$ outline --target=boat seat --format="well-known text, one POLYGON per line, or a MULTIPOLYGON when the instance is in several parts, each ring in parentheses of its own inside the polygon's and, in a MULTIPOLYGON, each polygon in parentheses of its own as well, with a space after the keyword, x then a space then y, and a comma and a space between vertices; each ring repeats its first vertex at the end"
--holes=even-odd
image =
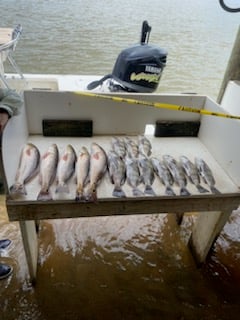
POLYGON ((3 84, 6 88, 10 89, 10 87, 7 81, 6 80, 4 70, 4 64, 7 60, 8 61, 15 71, 19 74, 22 79, 24 79, 24 77, 20 69, 16 63, 13 57, 13 53, 20 38, 22 30, 22 28, 20 24, 19 24, 14 28, 0 28, 0 79, 3 84))

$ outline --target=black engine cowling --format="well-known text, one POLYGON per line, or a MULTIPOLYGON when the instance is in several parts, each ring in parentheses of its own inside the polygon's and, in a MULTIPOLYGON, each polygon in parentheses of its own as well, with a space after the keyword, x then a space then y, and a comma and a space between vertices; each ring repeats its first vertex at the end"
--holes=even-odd
POLYGON ((164 66, 165 68, 167 55, 167 51, 156 46, 151 46, 147 44, 139 44, 126 49, 121 52, 118 57, 112 72, 113 79, 120 83, 124 87, 128 88, 130 91, 141 92, 152 92, 156 90, 158 86, 162 73, 164 66))
POLYGON ((110 91, 118 91, 122 90, 124 91, 150 93, 157 89, 163 70, 166 65, 167 57, 167 50, 148 44, 151 28, 145 20, 142 25, 142 29, 140 43, 123 50, 119 55, 115 63, 112 73, 103 77, 102 79, 93 82, 88 85, 87 89, 91 90, 102 84, 106 79, 112 79, 114 83, 109 88, 110 91))

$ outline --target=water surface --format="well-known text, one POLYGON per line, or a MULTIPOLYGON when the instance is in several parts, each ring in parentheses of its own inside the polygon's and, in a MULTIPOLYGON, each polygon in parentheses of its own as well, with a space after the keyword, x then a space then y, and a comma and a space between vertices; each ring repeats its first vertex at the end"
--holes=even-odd
MULTIPOLYGON (((232 14, 221 9, 218 1, 200 0, 189 1, 185 0, 152 0, 148 1, 142 0, 121 1, 117 0, 77 0, 73 1, 63 0, 1 0, 0 11, 5 13, 1 17, 1 26, 8 27, 21 23, 23 27, 23 34, 16 51, 15 56, 23 72, 29 73, 86 74, 104 75, 111 72, 118 54, 124 49, 140 41, 141 22, 146 19, 152 27, 150 38, 150 43, 166 48, 168 52, 168 62, 158 90, 160 92, 196 92, 216 98, 218 94, 227 64, 239 26, 239 14, 232 14)), ((227 3, 237 6, 240 2, 236 0, 227 3)))

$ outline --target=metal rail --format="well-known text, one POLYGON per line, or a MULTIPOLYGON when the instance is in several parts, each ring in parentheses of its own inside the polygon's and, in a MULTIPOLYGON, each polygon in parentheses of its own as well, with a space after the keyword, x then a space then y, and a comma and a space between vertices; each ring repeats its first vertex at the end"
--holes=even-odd
POLYGON ((5 60, 8 60, 11 65, 15 71, 19 74, 22 79, 24 79, 24 77, 20 69, 14 59, 12 55, 16 48, 16 46, 20 38, 22 31, 22 27, 19 23, 14 29, 12 33, 12 39, 9 41, 5 43, 0 45, 0 79, 3 83, 6 88, 10 89, 9 85, 6 80, 4 74, 4 68, 3 64, 5 60))

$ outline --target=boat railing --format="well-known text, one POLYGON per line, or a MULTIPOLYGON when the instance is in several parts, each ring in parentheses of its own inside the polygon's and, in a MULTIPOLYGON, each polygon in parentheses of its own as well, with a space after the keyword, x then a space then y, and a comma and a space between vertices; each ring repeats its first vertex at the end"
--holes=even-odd
POLYGON ((6 88, 10 88, 8 83, 6 80, 4 72, 4 63, 7 59, 15 71, 19 74, 22 79, 24 79, 24 77, 20 69, 14 59, 12 55, 16 48, 16 46, 20 38, 22 31, 22 27, 19 23, 13 30, 11 36, 11 40, 2 44, 0 44, 0 79, 3 83, 3 84, 6 88))

